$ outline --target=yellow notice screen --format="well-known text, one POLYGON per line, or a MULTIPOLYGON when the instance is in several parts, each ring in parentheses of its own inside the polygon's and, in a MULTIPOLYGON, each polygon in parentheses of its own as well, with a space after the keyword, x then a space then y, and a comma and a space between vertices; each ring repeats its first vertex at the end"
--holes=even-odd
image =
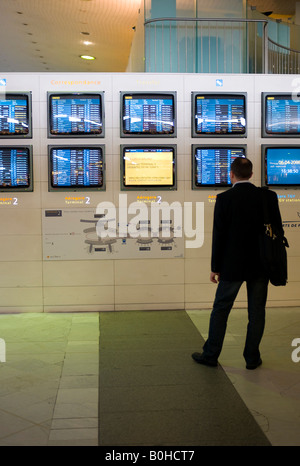
POLYGON ((133 150, 126 150, 124 156, 125 167, 124 176, 124 182, 126 186, 172 186, 174 182, 173 177, 173 152, 171 149, 161 150, 144 150, 135 149, 133 150))

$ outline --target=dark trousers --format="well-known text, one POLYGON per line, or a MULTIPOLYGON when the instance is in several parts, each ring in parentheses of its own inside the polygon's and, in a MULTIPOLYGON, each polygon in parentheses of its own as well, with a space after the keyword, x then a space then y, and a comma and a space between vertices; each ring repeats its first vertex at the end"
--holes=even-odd
MULTIPOLYGON (((212 362, 216 362, 221 352, 226 330, 228 317, 243 281, 224 281, 220 280, 216 293, 214 304, 210 319, 209 332, 208 338, 203 347, 203 357, 212 362)), ((260 359, 259 345, 263 335, 265 324, 265 307, 267 298, 268 282, 264 277, 257 279, 246 281, 248 302, 248 322, 246 340, 243 355, 247 364, 256 364, 260 359)))

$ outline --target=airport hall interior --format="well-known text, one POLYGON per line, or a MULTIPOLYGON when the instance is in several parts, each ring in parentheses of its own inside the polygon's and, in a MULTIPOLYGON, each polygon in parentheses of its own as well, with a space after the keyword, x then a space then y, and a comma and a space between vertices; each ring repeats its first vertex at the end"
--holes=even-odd
POLYGON ((97 446, 107 461, 195 461, 201 447, 300 446, 300 1, 253 0, 0 0, 0 263, 0 446, 97 446), (265 265, 273 250, 277 266, 265 265), (262 217, 267 203, 269 218, 262 217))

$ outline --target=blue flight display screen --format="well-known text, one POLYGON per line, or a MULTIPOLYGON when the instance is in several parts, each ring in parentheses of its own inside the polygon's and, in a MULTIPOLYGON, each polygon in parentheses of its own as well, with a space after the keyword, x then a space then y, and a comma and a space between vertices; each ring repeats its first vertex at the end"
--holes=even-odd
POLYGON ((283 147, 269 148, 266 149, 265 160, 265 172, 266 180, 265 178, 266 185, 273 186, 286 186, 284 185, 296 186, 300 185, 300 147, 291 148, 283 147))
POLYGON ((29 148, 17 147, 12 148, 3 146, 5 147, 0 147, 0 188, 28 188, 30 185, 30 167, 29 148))
POLYGON ((245 157, 245 152, 244 148, 221 148, 208 147, 204 148, 196 148, 194 153, 195 173, 195 185, 199 187, 208 186, 226 186, 231 185, 230 176, 230 166, 236 157, 245 157))
POLYGON ((27 135, 29 132, 29 113, 28 100, 27 96, 14 96, 7 94, 4 99, 0 94, 0 136, 4 136, 8 135, 10 136, 27 135))
POLYGON ((122 116, 123 124, 123 134, 140 135, 170 135, 174 134, 175 123, 174 110, 174 95, 153 95, 149 96, 143 95, 127 94, 123 96, 123 112, 122 116))
POLYGON ((245 98, 244 96, 238 96, 220 95, 216 96, 202 95, 195 95, 195 133, 201 135, 201 134, 224 135, 242 135, 246 133, 246 121, 245 98))
POLYGON ((50 150, 51 174, 51 184, 53 188, 57 187, 68 188, 98 187, 99 188, 103 186, 103 153, 100 147, 91 148, 85 147, 57 147, 50 150))
POLYGON ((51 95, 49 104, 50 106, 50 134, 66 136, 71 135, 98 135, 102 134, 103 128, 101 98, 101 94, 89 95, 77 94, 65 95, 51 95))
POLYGON ((271 95, 266 97, 266 108, 265 129, 267 134, 275 134, 287 135, 291 134, 300 135, 300 99, 292 99, 291 96, 283 96, 271 95))

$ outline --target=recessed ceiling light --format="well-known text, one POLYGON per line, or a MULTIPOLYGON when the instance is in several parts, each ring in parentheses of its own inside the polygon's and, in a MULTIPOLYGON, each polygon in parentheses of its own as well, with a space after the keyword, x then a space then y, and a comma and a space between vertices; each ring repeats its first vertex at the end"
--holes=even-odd
POLYGON ((86 45, 92 45, 93 43, 94 42, 87 41, 83 41, 83 44, 86 45))
POLYGON ((95 58, 95 57, 87 55, 81 55, 80 58, 87 60, 94 60, 95 58))

